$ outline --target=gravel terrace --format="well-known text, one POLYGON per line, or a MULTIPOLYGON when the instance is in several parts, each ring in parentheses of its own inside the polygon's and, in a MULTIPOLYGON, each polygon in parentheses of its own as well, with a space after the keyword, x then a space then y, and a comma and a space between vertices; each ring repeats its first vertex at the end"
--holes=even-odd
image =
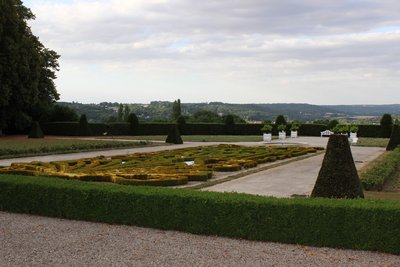
POLYGON ((400 266, 400 256, 373 252, 318 248, 305 246, 242 240, 211 236, 204 236, 172 231, 165 231, 131 226, 75 221, 21 214, 15 214, 0 212, 0 266, 192 266, 325 266, 400 266))

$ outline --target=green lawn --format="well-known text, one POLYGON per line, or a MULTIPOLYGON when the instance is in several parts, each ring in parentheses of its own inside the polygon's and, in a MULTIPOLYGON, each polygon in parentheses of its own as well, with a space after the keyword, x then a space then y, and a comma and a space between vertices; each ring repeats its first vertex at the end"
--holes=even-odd
POLYGON ((145 146, 152 145, 151 142, 133 142, 111 141, 89 140, 67 139, 31 139, 18 137, 20 138, 0 138, 0 158, 8 158, 38 155, 54 154, 76 152, 116 148, 145 146))
POLYGON ((357 144, 353 145, 355 146, 359 146, 376 147, 386 147, 389 141, 389 139, 387 138, 368 138, 360 137, 358 140, 357 144))
MULTIPOLYGON (((242 136, 236 135, 182 135, 183 142, 262 142, 262 135, 246 135, 242 136)), ((136 140, 148 140, 161 141, 165 141, 167 137, 166 135, 159 135, 155 136, 115 136, 111 138, 117 139, 136 140)))

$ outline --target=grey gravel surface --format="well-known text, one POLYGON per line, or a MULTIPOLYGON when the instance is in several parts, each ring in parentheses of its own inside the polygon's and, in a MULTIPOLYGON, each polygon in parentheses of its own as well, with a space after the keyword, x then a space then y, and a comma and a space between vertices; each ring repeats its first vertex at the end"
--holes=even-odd
POLYGON ((253 266, 400 266, 400 257, 388 254, 372 252, 309 247, 305 246, 231 239, 221 237, 196 235, 172 231, 163 231, 132 226, 118 225, 67 220, 29 215, 0 212, 0 266, 253 266))

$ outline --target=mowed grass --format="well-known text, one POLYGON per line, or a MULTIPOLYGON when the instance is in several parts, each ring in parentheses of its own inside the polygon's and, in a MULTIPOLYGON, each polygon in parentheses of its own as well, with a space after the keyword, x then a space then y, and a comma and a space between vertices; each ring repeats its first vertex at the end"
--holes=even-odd
POLYGON ((373 147, 386 147, 389 141, 389 139, 387 138, 366 138, 360 137, 358 140, 357 144, 354 144, 354 146, 358 146, 373 147))
MULTIPOLYGON (((262 135, 240 135, 242 136, 236 135, 182 135, 183 142, 262 142, 262 135)), ((126 140, 144 140, 165 141, 167 137, 166 135, 157 135, 153 136, 121 136, 107 137, 110 138, 126 140)))
POLYGON ((0 158, 7 158, 28 156, 37 155, 55 154, 77 152, 105 149, 119 148, 140 147, 144 146, 155 145, 150 142, 145 141, 137 142, 127 141, 129 142, 115 141, 87 140, 71 139, 58 139, 54 138, 34 139, 29 139, 25 137, 12 138, 2 137, 0 140, 0 158))

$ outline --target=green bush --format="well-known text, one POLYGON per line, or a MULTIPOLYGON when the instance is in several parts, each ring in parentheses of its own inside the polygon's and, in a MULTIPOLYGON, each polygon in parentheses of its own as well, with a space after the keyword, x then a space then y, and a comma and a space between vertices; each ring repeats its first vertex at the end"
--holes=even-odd
POLYGON ((311 195, 313 197, 344 198, 351 198, 364 197, 360 181, 358 175, 351 152, 347 136, 343 135, 335 135, 330 135, 325 155, 317 180, 311 195))
POLYGON ((380 121, 381 131, 381 136, 385 138, 389 138, 391 134, 392 124, 393 126, 393 120, 391 115, 386 113, 384 113, 380 121))
POLYGON ((99 184, 42 177, 0 175, 0 210, 12 212, 26 213, 63 218, 119 224, 126 224, 170 230, 177 230, 199 234, 224 236, 237 238, 340 248, 374 250, 396 254, 400 254, 400 202, 369 201, 360 199, 352 200, 321 199, 317 198, 280 199, 242 194, 205 192, 191 190, 147 187, 129 187, 110 184, 99 184))
POLYGON ((44 135, 42 129, 41 129, 39 124, 36 120, 34 123, 33 121, 33 124, 28 136, 30 138, 44 138, 44 135))
POLYGON ((128 116, 127 120, 129 124, 129 130, 131 135, 136 135, 138 134, 139 126, 139 121, 136 115, 137 114, 131 113, 128 116))
POLYGON ((400 143, 400 134, 399 125, 395 124, 392 129, 390 139, 388 144, 386 148, 387 151, 391 151, 395 149, 400 143))
POLYGON ((179 132, 178 126, 177 125, 173 125, 171 128, 170 132, 167 137, 166 142, 166 143, 179 144, 183 144, 183 141, 179 132))
POLYGON ((376 190, 381 191, 385 182, 391 178, 396 172, 400 166, 400 149, 398 148, 384 156, 384 158, 380 160, 375 162, 371 168, 361 174, 361 183, 365 190, 376 190))
POLYGON ((267 133, 271 133, 272 129, 273 129, 272 125, 268 124, 265 124, 261 129, 261 131, 267 133))
POLYGON ((90 128, 90 127, 88 123, 87 118, 85 114, 82 114, 79 121, 79 135, 84 136, 90 136, 92 134, 90 128))

